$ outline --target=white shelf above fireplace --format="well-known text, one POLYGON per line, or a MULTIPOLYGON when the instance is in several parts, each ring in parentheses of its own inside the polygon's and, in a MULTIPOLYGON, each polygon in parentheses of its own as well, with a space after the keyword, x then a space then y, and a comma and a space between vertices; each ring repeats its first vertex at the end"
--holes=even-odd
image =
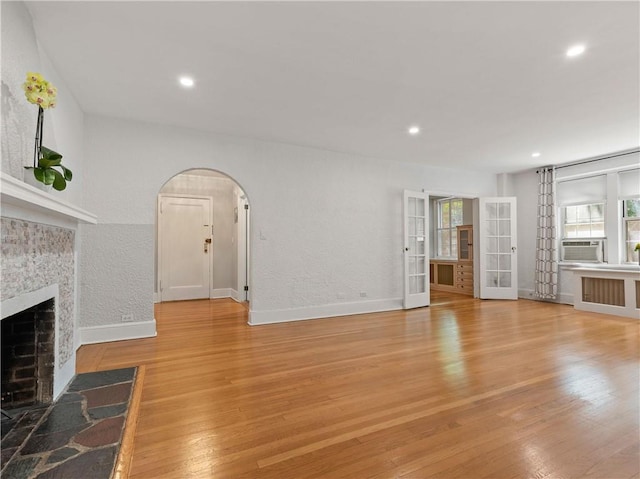
POLYGON ((32 210, 44 214, 49 214, 60 215, 69 219, 82 223, 97 224, 97 216, 66 201, 57 198, 51 194, 34 187, 4 173, 0 172, 0 196, 4 210, 4 205, 12 205, 22 209, 32 210))

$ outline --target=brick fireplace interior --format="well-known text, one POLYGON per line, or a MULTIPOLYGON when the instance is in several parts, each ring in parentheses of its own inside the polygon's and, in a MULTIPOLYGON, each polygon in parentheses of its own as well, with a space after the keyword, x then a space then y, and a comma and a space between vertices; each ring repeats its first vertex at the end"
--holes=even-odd
POLYGON ((52 402, 53 396, 53 382, 55 347, 55 300, 51 299, 3 319, 1 323, 1 406, 4 411, 41 404, 46 404, 52 402))

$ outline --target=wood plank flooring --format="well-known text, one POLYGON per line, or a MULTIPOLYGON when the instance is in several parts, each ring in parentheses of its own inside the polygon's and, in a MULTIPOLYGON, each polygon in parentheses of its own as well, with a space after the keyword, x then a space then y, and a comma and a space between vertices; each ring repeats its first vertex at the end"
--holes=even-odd
POLYGON ((157 338, 83 346, 78 352, 78 373, 145 364, 146 371, 130 473, 131 478, 464 478, 639 478, 639 323, 633 320, 577 311, 569 306, 529 301, 483 301, 460 295, 434 292, 430 308, 249 327, 245 307, 227 299, 157 304, 157 338))

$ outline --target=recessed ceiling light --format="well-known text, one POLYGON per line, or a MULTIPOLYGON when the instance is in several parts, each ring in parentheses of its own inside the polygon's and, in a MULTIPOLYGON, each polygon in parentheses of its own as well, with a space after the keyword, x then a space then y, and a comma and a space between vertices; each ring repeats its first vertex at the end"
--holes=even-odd
POLYGON ((420 129, 419 127, 414 125, 408 128, 408 132, 410 135, 414 135, 414 136, 420 133, 420 129))
POLYGON ((194 86, 194 80, 190 77, 189 77, 184 76, 179 78, 179 81, 182 86, 185 87, 189 88, 194 86))
POLYGON ((585 52, 586 48, 585 45, 581 44, 577 44, 577 45, 572 46, 567 50, 566 55, 568 57, 575 57, 580 55, 585 52))
POLYGON ((531 156, 535 158, 540 157, 541 155, 541 153, 539 152, 533 152, 531 156))

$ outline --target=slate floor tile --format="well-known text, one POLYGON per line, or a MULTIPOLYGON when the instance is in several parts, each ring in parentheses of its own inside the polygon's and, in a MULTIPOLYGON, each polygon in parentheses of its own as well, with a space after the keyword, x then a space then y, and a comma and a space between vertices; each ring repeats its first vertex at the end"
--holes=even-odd
POLYGON ((128 403, 122 403, 114 405, 98 407, 89 409, 87 411, 91 419, 94 420, 123 415, 127 409, 128 403))
POLYGON ((40 460, 40 457, 33 457, 31 458, 25 458, 17 460, 11 461, 3 471, 2 478, 20 479, 28 479, 40 460))
POLYGON ((78 402, 55 404, 51 409, 51 411, 42 424, 36 429, 35 434, 39 435, 44 434, 49 434, 59 432, 68 429, 75 428, 80 425, 86 425, 87 421, 83 415, 82 404, 78 402))
POLYGON ((79 433, 74 439, 76 443, 88 447, 98 447, 116 443, 119 441, 124 423, 124 417, 122 416, 113 418, 105 419, 97 423, 93 426, 79 433))
POLYGON ((81 391, 118 383, 123 382, 132 381, 135 375, 136 368, 125 368, 123 369, 113 370, 94 373, 86 373, 77 375, 73 382, 69 387, 68 392, 74 392, 81 391))
POLYGON ((131 397, 136 368, 127 368, 119 370, 84 374, 76 376, 66 392, 53 404, 14 410, 14 418, 2 421, 3 436, 2 443, 2 478, 21 479, 110 479, 118 447, 118 443, 122 436, 127 408, 131 397))
POLYGON ((49 464, 61 462, 79 453, 79 450, 71 447, 64 447, 51 453, 46 463, 49 464))
POLYGON ((109 479, 114 463, 116 452, 116 446, 93 450, 79 455, 35 477, 37 479, 88 478, 95 479, 109 479))
POLYGON ((5 436, 2 440, 1 444, 2 448, 18 447, 24 442, 33 429, 32 427, 24 427, 20 428, 15 428, 5 436))
POLYGON ((0 452, 1 457, 0 462, 1 466, 0 467, 4 467, 4 465, 8 463, 8 462, 14 454, 17 451, 18 447, 15 447, 7 448, 3 446, 1 449, 1 454, 0 452))
POLYGON ((72 438, 79 432, 88 427, 89 423, 83 425, 79 425, 66 430, 54 433, 50 433, 39 435, 32 435, 20 451, 21 455, 29 455, 57 449, 67 445, 72 438))
POLYGON ((83 395, 87 398, 87 407, 92 408, 102 406, 113 405, 125 402, 128 400, 131 392, 131 383, 129 382, 82 391, 82 395, 83 395))

